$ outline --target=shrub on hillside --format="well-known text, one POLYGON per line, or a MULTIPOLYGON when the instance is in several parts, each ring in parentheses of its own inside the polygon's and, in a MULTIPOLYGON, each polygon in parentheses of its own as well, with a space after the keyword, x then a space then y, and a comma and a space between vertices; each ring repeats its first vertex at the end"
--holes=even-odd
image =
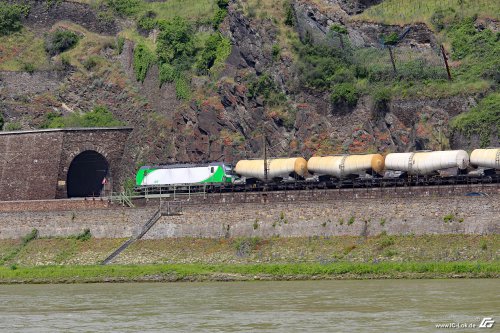
POLYGON ((157 40, 157 56, 160 63, 168 63, 179 69, 188 69, 191 67, 196 50, 194 39, 195 32, 191 24, 183 18, 176 17, 172 20, 161 24, 160 29, 161 31, 157 40))
POLYGON ((118 14, 122 16, 128 16, 134 14, 138 12, 140 8, 141 2, 140 0, 107 0, 107 5, 111 8, 118 14))
POLYGON ((135 47, 134 52, 133 66, 137 81, 143 82, 151 65, 155 62, 155 58, 153 53, 148 49, 146 45, 140 43, 135 47))
POLYGON ((354 84, 348 82, 346 83, 342 83, 334 85, 332 89, 331 96, 331 100, 334 105, 341 106, 345 106, 352 107, 356 106, 359 96, 359 94, 354 84))
POLYGON ((204 47, 199 54, 199 56, 195 66, 199 74, 204 75, 208 74, 209 70, 218 62, 225 61, 230 52, 230 41, 226 39, 219 33, 211 34, 207 40, 204 47), (229 53, 227 48, 227 44, 229 44, 229 53))
POLYGON ((113 114, 104 106, 97 106, 91 111, 83 114, 75 113, 65 116, 52 113, 47 114, 45 124, 42 125, 42 128, 58 128, 81 127, 107 127, 120 126, 123 124, 114 118, 113 114))
POLYGON ((480 143, 483 148, 490 144, 490 138, 492 131, 500 132, 500 93, 492 93, 480 101, 477 106, 470 110, 469 112, 460 114, 451 121, 452 128, 459 131, 467 137, 469 137, 474 134, 479 135, 480 139, 480 143))
POLYGON ((56 55, 72 48, 78 43, 79 37, 77 34, 71 31, 59 29, 47 35, 45 41, 45 48, 47 52, 52 56, 56 55))
POLYGON ((7 35, 13 32, 19 31, 22 27, 21 20, 22 16, 28 15, 29 7, 21 5, 10 4, 2 2, 0 2, 0 35, 7 35))

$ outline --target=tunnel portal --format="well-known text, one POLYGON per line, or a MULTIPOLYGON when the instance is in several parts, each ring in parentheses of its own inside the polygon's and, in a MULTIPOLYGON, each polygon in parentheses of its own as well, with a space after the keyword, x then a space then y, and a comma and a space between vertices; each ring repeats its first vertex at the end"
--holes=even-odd
POLYGON ((81 153, 74 158, 70 165, 67 176, 67 194, 68 198, 77 197, 99 197, 106 181, 109 169, 109 164, 105 157, 96 151, 88 150, 81 153))

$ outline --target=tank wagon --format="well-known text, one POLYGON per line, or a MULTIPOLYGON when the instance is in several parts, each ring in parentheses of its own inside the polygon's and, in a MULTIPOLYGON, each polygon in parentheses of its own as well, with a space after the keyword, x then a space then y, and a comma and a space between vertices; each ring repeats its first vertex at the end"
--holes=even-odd
POLYGON ((136 187, 144 186, 173 185, 188 185, 211 184, 221 184, 232 183, 235 177, 231 172, 231 166, 223 163, 216 162, 205 164, 182 164, 170 165, 144 166, 139 169, 136 175, 136 187))
POLYGON ((390 153, 385 158, 385 166, 387 170, 398 171, 405 172, 410 175, 429 175, 441 170, 453 168, 457 168, 460 170, 466 170, 469 165, 469 157, 467 152, 463 150, 453 150, 451 151, 428 151, 420 152, 398 153, 390 153))
POLYGON ((287 188, 289 184, 295 189, 316 187, 321 188, 361 187, 383 186, 446 184, 456 184, 472 182, 500 182, 500 148, 475 149, 470 156, 463 150, 437 151, 424 151, 401 153, 390 153, 384 157, 380 154, 350 155, 340 155, 312 157, 307 161, 303 157, 287 158, 273 158, 267 160, 267 180, 264 160, 239 160, 233 170, 231 165, 224 163, 145 166, 139 169, 136 176, 136 187, 139 191, 157 188, 188 190, 197 187, 207 191, 247 191, 247 184, 252 185, 251 190, 287 188))
POLYGON ((365 173, 375 173, 381 175, 383 174, 384 166, 384 157, 379 154, 367 154, 365 155, 345 155, 316 157, 311 157, 308 161, 307 167, 310 172, 322 178, 328 176, 339 178, 354 175, 359 175, 365 173))
POLYGON ((500 148, 488 148, 486 149, 477 149, 473 150, 470 156, 470 163, 474 166, 483 168, 500 169, 500 148))
MULTIPOLYGON (((268 169, 267 176, 267 180, 275 180, 273 181, 296 179, 303 179, 308 175, 307 162, 303 157, 299 157, 295 158, 285 158, 271 159, 267 160, 268 169)), ((266 177, 264 168, 265 162, 264 160, 239 160, 234 168, 234 172, 238 175, 245 178, 247 182, 251 182, 255 180, 266 181, 266 177)))

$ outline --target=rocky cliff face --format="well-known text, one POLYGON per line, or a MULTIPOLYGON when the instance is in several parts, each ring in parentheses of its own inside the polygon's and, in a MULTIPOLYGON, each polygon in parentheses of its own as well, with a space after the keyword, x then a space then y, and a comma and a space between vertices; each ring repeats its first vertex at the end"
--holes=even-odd
MULTIPOLYGON (((261 156, 264 134, 273 156, 327 154, 344 152, 359 153, 381 151, 405 151, 417 149, 437 149, 450 147, 448 123, 451 117, 468 110, 477 103, 474 95, 433 99, 396 96, 389 102, 376 105, 370 96, 361 96, 356 105, 346 108, 333 106, 328 92, 311 89, 301 84, 294 53, 290 44, 282 43, 284 32, 279 22, 268 17, 246 15, 239 1, 233 1, 228 8, 228 14, 220 28, 221 33, 231 39, 232 50, 221 73, 215 78, 193 76, 191 85, 195 95, 188 101, 177 100, 173 84, 160 85, 157 65, 152 65, 143 83, 136 81, 133 66, 134 42, 126 41, 120 54, 116 51, 114 35, 131 24, 125 20, 104 20, 95 9, 85 4, 59 1, 52 8, 36 1, 24 24, 41 36, 65 19, 84 28, 84 34, 104 36, 99 45, 81 54, 81 63, 58 64, 56 59, 51 59, 54 66, 50 71, 20 72, 0 72, 0 107, 6 121, 21 123, 21 128, 39 127, 47 113, 55 111, 64 114, 91 109, 95 105, 106 105, 117 118, 134 128, 126 154, 131 175, 139 164, 167 162, 195 162, 221 160, 230 162, 261 156), (272 91, 280 100, 279 108, 251 91, 263 77, 272 85, 272 91), (85 68, 82 64, 90 55, 98 56, 101 61, 95 68, 85 68)), ((399 27, 351 20, 351 16, 381 1, 359 0, 293 0, 292 4, 295 25, 292 30, 303 40, 316 44, 324 43, 332 26, 336 24, 345 26, 349 42, 357 47, 380 47, 380 36, 394 33, 405 36, 398 47, 401 53, 411 50, 432 53, 437 44, 434 34, 423 24, 399 27)), ((454 137, 450 146, 457 148, 465 144, 463 138, 454 137)))

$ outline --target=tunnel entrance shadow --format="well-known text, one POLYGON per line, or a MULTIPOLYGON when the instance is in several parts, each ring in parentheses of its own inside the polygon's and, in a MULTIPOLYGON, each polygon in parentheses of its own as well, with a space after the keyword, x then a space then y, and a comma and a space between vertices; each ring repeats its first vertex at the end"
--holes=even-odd
POLYGON ((89 150, 81 153, 74 158, 69 167, 67 178, 67 194, 68 198, 77 197, 84 197, 99 196, 103 188, 104 184, 103 180, 107 176, 109 168, 109 164, 104 156, 95 151, 89 150))

